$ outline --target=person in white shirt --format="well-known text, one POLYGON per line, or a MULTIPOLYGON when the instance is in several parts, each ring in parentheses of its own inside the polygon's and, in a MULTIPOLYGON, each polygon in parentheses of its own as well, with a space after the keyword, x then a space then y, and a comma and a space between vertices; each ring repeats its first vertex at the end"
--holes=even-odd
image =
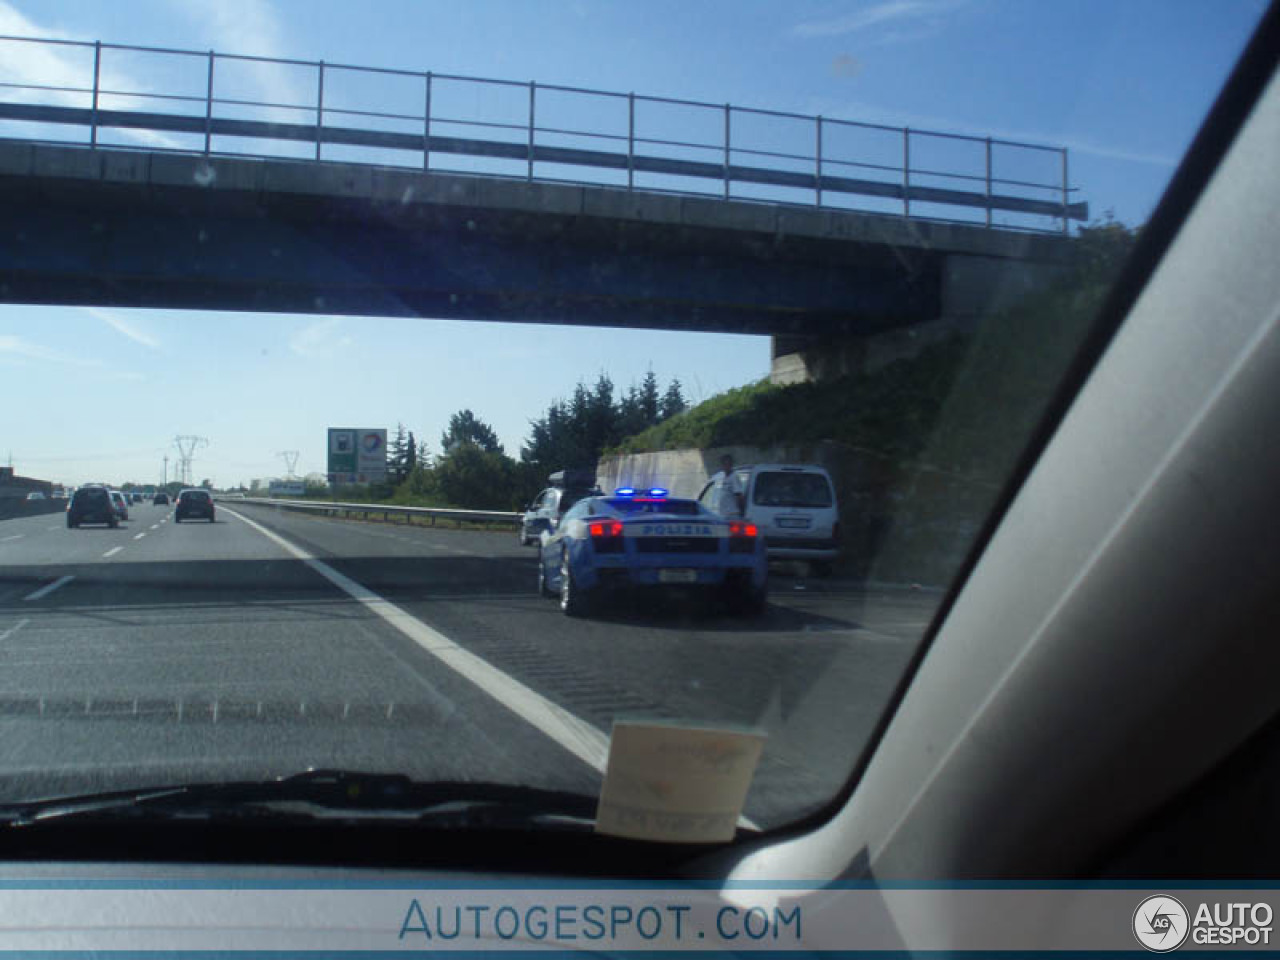
POLYGON ((741 482, 734 470, 734 462, 731 455, 725 454, 720 461, 721 470, 711 478, 715 490, 712 501, 716 512, 725 517, 742 517, 745 512, 745 500, 741 482))

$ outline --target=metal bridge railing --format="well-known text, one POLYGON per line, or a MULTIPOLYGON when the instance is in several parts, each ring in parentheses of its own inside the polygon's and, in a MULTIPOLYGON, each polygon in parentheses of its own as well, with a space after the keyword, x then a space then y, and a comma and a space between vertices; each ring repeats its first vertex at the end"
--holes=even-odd
MULTIPOLYGON (((828 117, 567 86, 279 58, 95 42, 0 36, 0 44, 35 44, 84 55, 85 63, 65 67, 83 77, 78 83, 43 83, 43 78, 7 73, 0 55, 0 121, 84 129, 90 147, 111 146, 102 139, 107 131, 150 132, 149 148, 223 155, 274 156, 263 144, 306 145, 313 160, 321 161, 326 146, 408 154, 422 170, 447 169, 449 161, 493 174, 564 183, 546 168, 570 167, 576 183, 604 183, 635 190, 712 194, 723 198, 795 203, 798 190, 813 207, 858 207, 925 219, 952 219, 929 213, 938 207, 977 211, 968 221, 993 226, 996 213, 1054 220, 1065 234, 1072 220, 1087 220, 1088 204, 1072 201, 1067 149, 995 138, 857 122, 828 117), (311 77, 305 88, 288 82, 290 101, 252 96, 255 84, 224 75, 235 68, 300 71, 311 77), (164 84, 188 83, 185 93, 107 70, 108 55, 146 59, 164 84), (395 82, 398 91, 356 100, 335 97, 335 84, 346 78, 395 82), (478 105, 482 90, 519 96, 518 114, 478 105), (475 114, 461 115, 440 104, 446 87, 456 105, 460 89, 471 93, 475 114), (570 117, 609 114, 589 127, 575 126, 549 98, 571 98, 570 117), (258 144, 258 152, 215 149, 225 137, 258 144), (665 110, 668 114, 657 123, 644 115, 665 110), (165 110, 121 109, 151 103, 165 110), (256 110, 257 118, 231 115, 256 110), (743 130, 773 123, 770 130, 743 130)), ((375 162, 363 155, 343 158, 347 162, 375 162)))

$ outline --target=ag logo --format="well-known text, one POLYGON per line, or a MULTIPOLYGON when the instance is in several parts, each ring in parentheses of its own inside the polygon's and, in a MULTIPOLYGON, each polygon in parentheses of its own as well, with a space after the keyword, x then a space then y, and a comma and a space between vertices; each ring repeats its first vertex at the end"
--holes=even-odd
POLYGON ((1185 941, 1189 933, 1190 917, 1182 903, 1173 897, 1165 895, 1155 895, 1142 900, 1132 917, 1133 932, 1140 943, 1149 950, 1162 953, 1174 950, 1185 941))

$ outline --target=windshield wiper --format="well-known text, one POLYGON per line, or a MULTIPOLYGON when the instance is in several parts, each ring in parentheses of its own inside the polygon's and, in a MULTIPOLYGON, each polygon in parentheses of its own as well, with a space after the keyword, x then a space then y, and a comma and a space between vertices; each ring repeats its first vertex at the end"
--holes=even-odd
POLYGON ((434 827, 455 826, 474 828, 553 826, 588 829, 594 824, 597 802, 594 796, 511 784, 459 781, 416 781, 402 774, 371 773, 332 769, 314 769, 272 780, 181 784, 75 796, 65 796, 0 806, 0 828, 15 828, 68 819, 229 818, 262 816, 303 819, 374 817, 417 821, 434 827))

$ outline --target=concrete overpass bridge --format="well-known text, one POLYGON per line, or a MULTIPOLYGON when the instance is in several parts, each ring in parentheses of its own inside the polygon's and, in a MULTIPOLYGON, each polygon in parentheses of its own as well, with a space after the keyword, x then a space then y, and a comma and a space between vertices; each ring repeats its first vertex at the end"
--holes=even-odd
POLYGON ((769 334, 774 337, 776 376, 821 375, 821 364, 796 362, 815 343, 830 351, 902 330, 960 323, 1043 283, 1065 256, 1069 221, 1087 219, 1087 205, 1071 201, 1065 150, 635 95, 290 61, 316 72, 314 103, 257 105, 272 117, 225 116, 246 103, 235 91, 218 92, 215 69, 249 58, 185 51, 149 52, 194 63, 208 71, 203 98, 103 88, 104 60, 115 46, 58 44, 93 56, 84 87, 51 89, 27 82, 0 88, 0 301, 31 303, 428 317, 769 334), (431 107, 446 82, 516 87, 529 98, 524 125, 445 115, 431 107), (421 114, 396 112, 392 97, 377 112, 334 101, 334 78, 345 70, 423 83, 421 114), (625 135, 562 126, 537 111, 554 94, 615 102, 627 119, 625 135), (641 127, 636 120, 648 102, 718 113, 724 136, 718 145, 641 127), (897 169, 836 152, 831 142, 845 126, 901 141, 903 153, 897 169), (1000 150, 1048 152, 1061 163, 1061 182, 1042 183, 997 174, 1000 150), (921 168, 910 157, 930 137, 954 149, 978 148, 983 160, 977 173, 921 168), (807 154, 777 137, 732 133, 758 118, 812 126, 807 154), (163 100, 165 112, 120 109, 121 100, 163 100), (314 123, 282 122, 279 110, 312 111, 314 123), (1009 228, 997 218, 1050 226, 1054 233, 1009 228), (608 149, 565 145, 586 136, 598 137, 608 149), (717 160, 688 158, 697 149, 716 152, 717 160), (943 220, 938 211, 958 213, 969 222, 943 220), (248 144, 259 156, 229 155, 248 144), (364 128, 339 122, 364 117, 364 128))

